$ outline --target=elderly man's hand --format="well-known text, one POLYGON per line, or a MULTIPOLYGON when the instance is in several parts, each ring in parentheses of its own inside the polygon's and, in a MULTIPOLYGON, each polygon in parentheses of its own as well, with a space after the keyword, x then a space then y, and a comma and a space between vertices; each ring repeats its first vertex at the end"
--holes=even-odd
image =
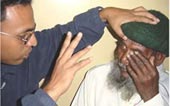
POLYGON ((138 7, 131 10, 125 9, 116 8, 110 7, 108 7, 104 9, 99 13, 101 14, 99 14, 101 18, 103 21, 107 21, 108 23, 112 28, 118 35, 119 36, 125 40, 127 39, 125 35, 124 34, 121 29, 121 25, 125 23, 134 21, 135 22, 143 22, 151 24, 157 24, 159 21, 159 19, 154 16, 150 13, 144 8, 142 7, 138 7))
POLYGON ((158 72, 155 65, 154 66, 153 60, 154 62, 154 56, 153 58, 152 56, 150 61, 144 57, 141 53, 137 52, 133 53, 130 53, 132 54, 128 56, 129 65, 127 66, 127 70, 129 74, 132 78, 137 89, 137 90, 141 97, 144 101, 145 102, 152 98, 159 93, 159 83, 158 85, 159 76, 158 72))
POLYGON ((79 61, 80 58, 86 54, 90 50, 91 46, 89 46, 75 54, 73 54, 74 51, 80 41, 82 37, 82 33, 80 33, 76 36, 72 42, 71 41, 72 35, 70 32, 68 33, 63 45, 59 56, 56 62, 51 78, 49 82, 45 87, 44 90, 53 100, 57 100, 69 87, 70 86, 72 81, 74 77, 76 72, 91 62, 91 59, 89 58, 87 58, 83 60, 79 61))

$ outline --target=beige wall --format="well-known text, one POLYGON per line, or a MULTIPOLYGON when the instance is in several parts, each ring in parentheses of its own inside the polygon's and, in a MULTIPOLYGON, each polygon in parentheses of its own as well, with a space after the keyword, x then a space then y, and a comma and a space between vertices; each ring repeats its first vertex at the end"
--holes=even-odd
MULTIPOLYGON (((134 8, 138 6, 143 6, 147 9, 156 9, 164 13, 168 16, 168 0, 33 0, 33 7, 35 16, 35 20, 37 24, 37 30, 40 30, 45 28, 49 28, 57 24, 63 24, 68 22, 71 21, 74 16, 78 14, 88 10, 89 9, 97 6, 101 6, 105 7, 110 6, 123 8, 127 8, 129 9, 134 8)), ((96 44, 95 44, 93 48, 87 56, 93 56, 93 62, 85 68, 81 70, 81 71, 77 73, 71 87, 70 88, 57 102, 58 102, 59 106, 69 106, 70 103, 85 73, 89 68, 95 65, 106 63, 112 59, 112 53, 115 47, 114 39, 112 38, 106 29, 104 35, 100 41, 96 44)), ((169 65, 168 63, 168 59, 166 59, 166 67, 167 69, 169 65)))

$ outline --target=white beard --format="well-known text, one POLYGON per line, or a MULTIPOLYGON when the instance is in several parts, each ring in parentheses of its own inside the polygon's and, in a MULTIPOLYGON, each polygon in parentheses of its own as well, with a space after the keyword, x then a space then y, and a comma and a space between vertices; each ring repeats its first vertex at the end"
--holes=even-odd
POLYGON ((111 89, 115 88, 119 91, 121 92, 121 98, 126 101, 130 100, 130 98, 134 95, 132 94, 136 93, 136 88, 131 78, 130 77, 126 78, 125 79, 122 75, 121 77, 121 72, 120 67, 125 68, 126 68, 125 66, 120 63, 119 63, 117 59, 115 59, 115 61, 113 63, 113 67, 109 74, 108 73, 108 78, 107 80, 109 89, 111 89))

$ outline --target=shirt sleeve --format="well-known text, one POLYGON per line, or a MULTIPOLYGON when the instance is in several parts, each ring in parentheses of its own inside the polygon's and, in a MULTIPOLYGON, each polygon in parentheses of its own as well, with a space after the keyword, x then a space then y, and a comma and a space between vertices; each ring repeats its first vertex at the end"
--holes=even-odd
POLYGON ((102 36, 104 32, 104 29, 106 25, 101 19, 99 16, 100 7, 96 7, 74 17, 73 21, 70 22, 64 25, 61 25, 59 24, 54 27, 53 28, 40 31, 36 31, 35 33, 36 39, 37 37, 38 45, 35 47, 34 47, 30 55, 30 70, 32 70, 34 74, 35 78, 40 80, 41 78, 46 76, 50 69, 51 65, 59 54, 62 44, 65 38, 66 33, 69 31, 71 31, 74 37, 75 36, 76 36, 78 32, 82 32, 83 34, 83 36, 77 47, 74 52, 77 52, 81 50, 87 46, 88 45, 92 45, 98 41, 102 36), (37 73, 37 74, 35 73, 36 71, 37 73))
MULTIPOLYGON (((159 90, 159 92, 164 102, 164 106, 169 106, 169 74, 165 73, 163 74, 161 74, 160 77, 159 90)), ((161 70, 162 72, 164 71, 162 70, 161 70)))
POLYGON ((162 98, 160 94, 158 94, 151 99, 145 102, 143 100, 137 105, 134 106, 165 106, 162 98))
POLYGON ((22 101, 22 106, 57 106, 56 102, 54 101, 53 100, 50 96, 49 98, 49 94, 48 96, 42 89, 38 89, 34 94, 31 94, 26 96, 22 98, 21 103, 22 101))

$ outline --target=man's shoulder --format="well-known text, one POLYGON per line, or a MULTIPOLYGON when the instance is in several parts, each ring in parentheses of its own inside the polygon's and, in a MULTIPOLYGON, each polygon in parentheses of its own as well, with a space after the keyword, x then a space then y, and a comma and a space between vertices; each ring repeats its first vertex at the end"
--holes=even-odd
POLYGON ((98 77, 102 76, 103 77, 109 75, 107 74, 111 71, 113 64, 112 66, 113 62, 109 62, 109 63, 98 65, 91 68, 87 73, 88 76, 98 77))
POLYGON ((164 82, 169 83, 169 71, 164 68, 163 65, 161 65, 157 67, 159 74, 160 79, 159 80, 160 82, 164 82))

